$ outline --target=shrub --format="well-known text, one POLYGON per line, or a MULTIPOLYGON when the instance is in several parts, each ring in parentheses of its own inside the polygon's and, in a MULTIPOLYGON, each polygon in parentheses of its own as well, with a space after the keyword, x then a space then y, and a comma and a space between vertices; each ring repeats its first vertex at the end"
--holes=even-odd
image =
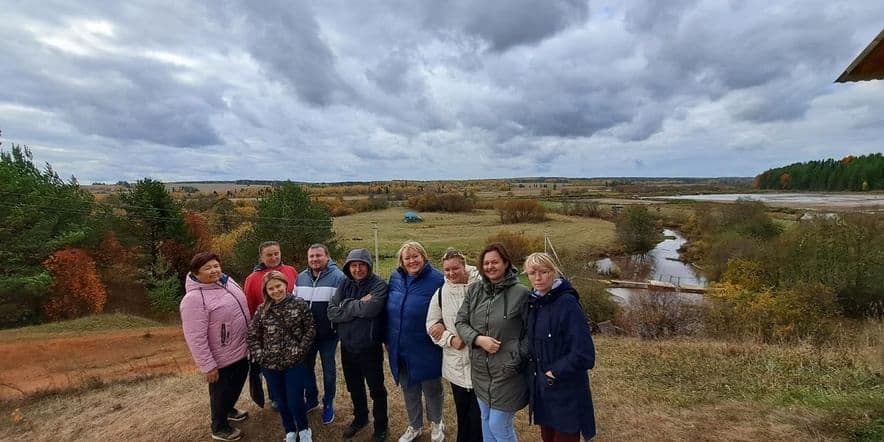
POLYGON ((69 319, 102 312, 107 300, 107 291, 99 276, 95 262, 84 249, 65 249, 53 253, 43 264, 51 274, 53 278, 50 297, 44 306, 44 311, 47 317, 52 320, 69 319))
POLYGON ((357 210, 351 207, 343 206, 339 206, 331 209, 331 215, 334 217, 339 217, 351 215, 357 213, 357 210))
POLYGON ((543 249, 543 239, 539 237, 533 237, 528 235, 523 231, 518 232, 502 230, 488 237, 487 242, 489 244, 494 242, 498 242, 504 245, 511 257, 515 266, 520 267, 527 256, 532 253, 543 249))
POLYGON ((711 335, 719 337, 749 337, 762 343, 794 342, 800 340, 808 340, 819 342, 829 339, 832 334, 834 320, 840 313, 833 291, 824 285, 818 283, 777 290, 766 288, 753 290, 731 282, 724 282, 712 285, 712 289, 706 296, 712 306, 706 320, 707 329, 711 335))
POLYGON ((571 216, 577 216, 595 218, 603 218, 603 213, 600 204, 595 201, 578 201, 576 202, 563 202, 560 210, 563 214, 571 216))
POLYGON ((651 291, 637 291, 631 295, 628 301, 628 305, 617 320, 619 326, 631 334, 646 338, 664 338, 676 336, 684 336, 697 334, 702 330, 704 309, 702 305, 685 299, 681 294, 673 292, 651 291))
POLYGON ((859 318, 868 316, 881 315, 884 302, 884 219, 870 215, 848 214, 839 219, 819 217, 807 222, 803 222, 781 236, 779 240, 771 245, 768 260, 781 264, 778 269, 778 282, 785 287, 820 282, 833 289, 842 308, 848 316, 859 318))
POLYGON ((650 214, 645 206, 637 205, 633 205, 628 207, 624 212, 619 215, 615 221, 616 231, 618 240, 623 246, 627 252, 634 253, 645 253, 652 249, 657 242, 659 242, 661 234, 658 229, 654 217, 650 214))
POLYGON ((473 201, 460 193, 454 192, 439 194, 431 192, 426 192, 414 196, 408 199, 408 207, 420 211, 459 212, 469 212, 473 210, 473 201))
POLYGON ((620 314, 621 308, 612 298, 610 294, 606 291, 606 284, 586 278, 576 276, 568 278, 579 294, 581 307, 594 325, 605 321, 614 320, 620 314))
POLYGON ((704 272, 710 279, 715 280, 720 279, 727 269, 729 261, 736 258, 751 258, 757 256, 764 244, 757 239, 749 238, 740 235, 734 232, 725 232, 714 236, 707 242, 708 246, 702 253, 702 260, 704 272))
POLYGON ((532 223, 537 222, 542 222, 546 220, 546 209, 539 201, 523 199, 511 200, 502 202, 497 205, 497 209, 502 224, 510 224, 528 222, 532 223))

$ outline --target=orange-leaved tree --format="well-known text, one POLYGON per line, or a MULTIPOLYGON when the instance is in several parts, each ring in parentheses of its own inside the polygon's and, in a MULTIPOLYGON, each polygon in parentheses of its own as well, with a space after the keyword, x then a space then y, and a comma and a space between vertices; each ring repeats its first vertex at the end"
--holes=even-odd
POLYGON ((44 306, 44 312, 48 318, 54 320, 74 318, 88 314, 103 312, 107 298, 107 291, 98 274, 96 263, 85 250, 77 248, 68 248, 54 252, 42 263, 54 278, 49 299, 44 306))

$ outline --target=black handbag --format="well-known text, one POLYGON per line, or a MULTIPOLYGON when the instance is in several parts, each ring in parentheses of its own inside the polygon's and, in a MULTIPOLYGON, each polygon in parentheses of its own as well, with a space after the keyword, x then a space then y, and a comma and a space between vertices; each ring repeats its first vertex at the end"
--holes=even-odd
POLYGON ((260 370, 261 368, 259 364, 253 361, 249 361, 249 390, 251 398, 259 408, 263 408, 265 404, 265 400, 263 384, 261 377, 260 370))

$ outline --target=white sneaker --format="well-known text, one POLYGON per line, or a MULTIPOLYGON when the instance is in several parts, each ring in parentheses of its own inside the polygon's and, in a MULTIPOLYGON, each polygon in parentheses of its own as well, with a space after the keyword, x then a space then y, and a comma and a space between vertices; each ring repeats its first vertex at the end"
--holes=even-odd
POLYGON ((416 429, 410 426, 406 430, 404 434, 399 438, 399 442, 410 442, 417 438, 421 435, 422 429, 416 429))
POLYGON ((445 436, 444 432, 445 428, 444 424, 441 420, 438 424, 431 422, 431 442, 440 442, 444 441, 445 436))
POLYGON ((299 442, 313 442, 311 429, 307 429, 303 430, 298 433, 299 442))
POLYGON ((290 432, 286 434, 284 442, 297 442, 297 438, 298 434, 294 432, 290 432))

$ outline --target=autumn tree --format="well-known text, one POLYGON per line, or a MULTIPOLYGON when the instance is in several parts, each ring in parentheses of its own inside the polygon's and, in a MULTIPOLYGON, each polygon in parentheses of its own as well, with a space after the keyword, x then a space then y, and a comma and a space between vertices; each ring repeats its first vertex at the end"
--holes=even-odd
POLYGON ((48 257, 43 264, 52 275, 53 279, 48 300, 44 305, 44 311, 47 317, 52 320, 69 319, 91 314, 102 313, 107 300, 107 291, 99 275, 95 261, 85 250, 77 248, 59 250, 48 257))
POLYGON ((91 195, 81 189, 74 179, 65 183, 48 164, 42 171, 34 165, 32 155, 28 147, 13 144, 10 151, 0 151, 0 243, 0 327, 37 322, 42 315, 42 307, 54 279, 42 264, 54 251, 86 241, 92 234, 90 219, 93 200, 91 195))
POLYGON ((779 177, 780 188, 786 190, 791 189, 791 185, 792 181, 791 176, 789 173, 784 173, 779 177))
POLYGON ((184 217, 187 232, 194 240, 194 251, 196 252, 212 250, 212 236, 206 218, 202 214, 191 212, 187 212, 184 217))

